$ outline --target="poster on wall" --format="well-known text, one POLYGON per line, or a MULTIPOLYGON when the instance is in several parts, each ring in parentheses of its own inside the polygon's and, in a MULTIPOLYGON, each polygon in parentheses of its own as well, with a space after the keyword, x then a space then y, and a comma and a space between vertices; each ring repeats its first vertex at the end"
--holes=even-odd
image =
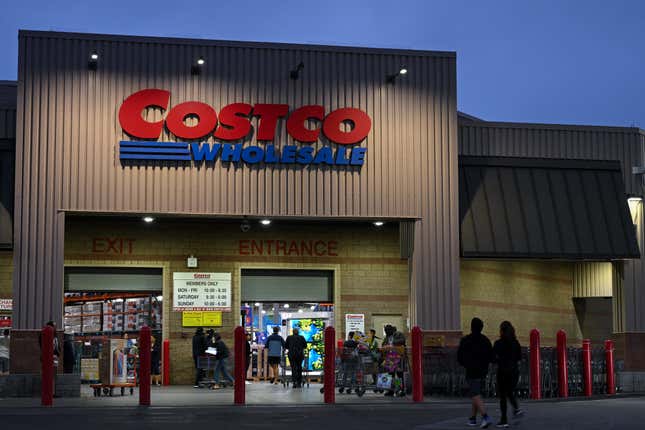
POLYGON ((173 311, 231 311, 231 273, 210 273, 188 272, 175 272, 173 275, 173 311))
POLYGON ((127 339, 110 339, 110 384, 120 384, 127 383, 128 366, 127 365, 127 339))
POLYGON ((365 318, 364 314, 345 314, 346 333, 359 331, 363 334, 365 331, 365 318))

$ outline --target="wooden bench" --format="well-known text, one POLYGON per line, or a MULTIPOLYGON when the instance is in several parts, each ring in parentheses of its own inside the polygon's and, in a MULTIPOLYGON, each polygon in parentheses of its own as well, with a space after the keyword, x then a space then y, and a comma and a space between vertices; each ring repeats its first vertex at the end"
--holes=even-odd
POLYGON ((97 384, 90 384, 90 386, 93 390, 95 397, 100 397, 101 393, 105 396, 113 396, 114 388, 119 388, 122 396, 125 394, 125 389, 129 387, 130 395, 133 395, 134 389, 137 385, 133 383, 111 384, 103 384, 99 383, 97 384))

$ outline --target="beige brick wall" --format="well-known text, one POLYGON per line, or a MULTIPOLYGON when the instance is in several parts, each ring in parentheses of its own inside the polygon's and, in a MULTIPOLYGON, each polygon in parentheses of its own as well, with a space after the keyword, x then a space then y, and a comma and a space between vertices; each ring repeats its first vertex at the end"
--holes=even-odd
POLYGON ((13 269, 13 251, 8 251, 0 250, 0 298, 6 299, 10 299, 13 295, 12 279, 13 269))
MULTIPOLYGON (((241 234, 239 224, 191 219, 182 221, 162 218, 148 225, 138 220, 127 220, 111 218, 71 218, 67 223, 65 247, 65 264, 96 266, 104 265, 123 266, 162 267, 164 275, 164 338, 170 339, 172 383, 187 384, 192 382, 193 370, 191 343, 194 329, 181 327, 181 313, 170 311, 172 300, 172 274, 176 271, 192 271, 186 268, 186 258, 192 254, 200 260, 197 272, 232 272, 232 303, 236 308, 240 303, 240 273, 243 268, 271 268, 332 270, 335 276, 334 295, 337 333, 340 337, 344 333, 344 313, 365 313, 367 329, 372 325, 372 314, 401 314, 405 320, 408 316, 408 264, 399 258, 398 228, 394 225, 387 225, 378 230, 367 223, 303 223, 293 224, 277 221, 267 229, 254 223, 252 231, 241 234), (239 239, 272 240, 333 240, 338 242, 338 256, 261 256, 239 255, 239 239), (124 253, 93 253, 93 239, 108 238, 134 239, 131 255, 127 245, 124 253)), ((232 330, 238 322, 239 312, 234 309, 223 314, 223 327, 219 328, 229 347, 233 349, 232 330)))
POLYGON ((573 264, 558 262, 526 262, 461 260, 461 308, 462 328, 465 333, 470 332, 470 321, 475 315, 485 321, 485 333, 492 339, 497 337, 499 324, 504 320, 510 320, 515 326, 520 342, 527 346, 530 329, 537 328, 541 331, 541 344, 546 345, 554 345, 557 331, 562 328, 567 332, 569 344, 580 344, 582 337, 572 297, 573 287, 573 264))

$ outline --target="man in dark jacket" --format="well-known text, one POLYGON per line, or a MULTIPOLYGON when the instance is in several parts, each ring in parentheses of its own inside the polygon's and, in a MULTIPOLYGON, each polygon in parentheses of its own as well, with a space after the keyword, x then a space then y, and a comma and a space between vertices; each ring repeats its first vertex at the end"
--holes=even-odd
POLYGON ((220 389, 220 375, 223 375, 226 380, 231 384, 234 382, 234 378, 230 374, 227 367, 228 365, 227 360, 230 355, 229 350, 219 333, 214 333, 214 339, 215 341, 214 346, 217 351, 216 358, 215 372, 214 377, 215 383, 212 388, 215 389, 220 389))
POLYGON ((458 351, 458 361, 466 370, 466 378, 469 388, 469 394, 472 399, 472 411, 471 416, 468 422, 468 426, 476 426, 476 418, 478 411, 482 417, 481 428, 488 428, 493 422, 486 412, 481 396, 481 392, 484 385, 489 366, 493 358, 493 352, 490 340, 482 334, 483 326, 483 321, 478 318, 473 318, 471 322, 471 333, 461 339, 458 351))
POLYGON ((196 331, 192 339, 192 353, 194 361, 195 369, 195 381, 194 388, 200 388, 199 382, 202 378, 202 370, 198 366, 198 357, 204 354, 207 348, 206 341, 203 328, 199 327, 196 331))
POLYGON ((293 334, 287 337, 285 344, 285 349, 287 349, 289 361, 292 369, 293 383, 293 388, 298 388, 302 386, 302 365, 304 358, 304 353, 307 346, 307 343, 304 337, 299 334, 298 328, 294 328, 292 332, 293 334))

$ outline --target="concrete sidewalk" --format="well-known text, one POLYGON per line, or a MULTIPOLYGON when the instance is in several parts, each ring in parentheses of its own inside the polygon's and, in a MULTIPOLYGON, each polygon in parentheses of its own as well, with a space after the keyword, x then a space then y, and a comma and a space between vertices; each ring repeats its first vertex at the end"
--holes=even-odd
MULTIPOLYGON (((167 408, 229 406, 233 404, 233 388, 227 388, 218 390, 198 389, 188 386, 176 386, 160 387, 152 386, 151 391, 151 406, 167 408)), ((281 385, 272 385, 260 382, 246 385, 246 404, 253 406, 309 406, 324 405, 323 396, 320 392, 322 385, 316 384, 300 389, 286 388, 281 385)), ((123 397, 117 390, 113 397, 94 397, 91 388, 83 384, 80 398, 54 398, 54 408, 111 408, 138 407, 138 388, 131 396, 127 390, 123 397)), ((340 394, 336 391, 336 403, 343 405, 414 405, 411 395, 402 398, 394 397, 386 397, 382 394, 367 392, 361 398, 354 394, 340 394)), ((0 408, 29 408, 40 407, 40 397, 33 398, 0 398, 0 408)), ((423 403, 454 404, 469 404, 469 398, 447 398, 426 396, 423 403)), ((579 397, 566 399, 546 399, 539 402, 588 401, 589 399, 579 397)), ((488 403, 495 404, 495 399, 488 399, 488 403)), ((618 397, 633 397, 634 395, 622 395, 618 397)))

